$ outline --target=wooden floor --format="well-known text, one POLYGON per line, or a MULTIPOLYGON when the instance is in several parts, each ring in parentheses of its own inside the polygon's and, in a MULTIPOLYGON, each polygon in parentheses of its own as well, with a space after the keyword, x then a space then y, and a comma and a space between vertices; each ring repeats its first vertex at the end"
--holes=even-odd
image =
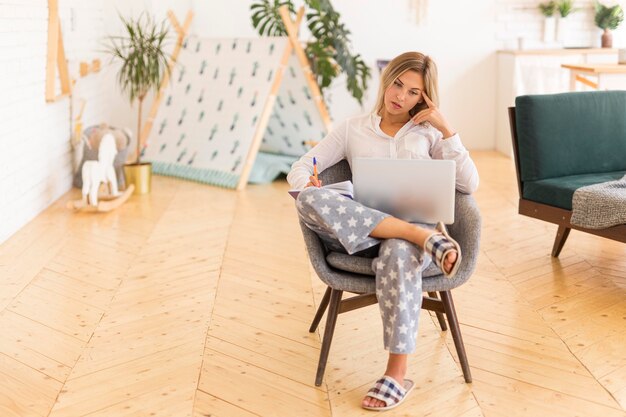
MULTIPOLYGON (((376 305, 340 316, 323 387, 313 385, 320 345, 320 334, 308 334, 308 327, 324 289, 309 266, 286 182, 250 187, 242 193, 156 176, 151 196, 131 198, 122 208, 107 214, 72 213, 64 208, 73 191, 0 246, 0 416, 236 416, 348 416, 375 415, 359 408, 360 400, 373 381, 382 374, 385 362, 379 314, 376 305)), ((481 175, 481 186, 476 195, 484 220, 481 254, 476 272, 469 282, 453 292, 474 380, 465 385, 449 332, 439 332, 435 318, 423 311, 417 351, 411 356, 409 373, 418 386, 405 403, 385 416, 497 417, 533 416, 626 416, 626 246, 573 231, 559 259, 549 257, 556 227, 516 214, 517 191, 511 161, 495 153, 473 153, 481 175)))

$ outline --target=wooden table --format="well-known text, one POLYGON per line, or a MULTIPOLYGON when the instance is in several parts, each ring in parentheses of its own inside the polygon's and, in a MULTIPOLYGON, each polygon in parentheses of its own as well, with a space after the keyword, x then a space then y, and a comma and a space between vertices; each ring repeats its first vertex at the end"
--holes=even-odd
POLYGON ((577 91, 577 82, 598 90, 626 90, 626 65, 622 64, 563 64, 562 67, 570 70, 570 91, 577 91))

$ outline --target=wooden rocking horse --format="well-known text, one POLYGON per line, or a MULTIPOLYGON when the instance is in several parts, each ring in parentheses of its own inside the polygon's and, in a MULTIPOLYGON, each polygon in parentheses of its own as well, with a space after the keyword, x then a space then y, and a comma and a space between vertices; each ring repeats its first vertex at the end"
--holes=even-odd
POLYGON ((113 164, 117 151, 115 139, 111 133, 108 133, 103 136, 98 149, 98 160, 87 161, 83 164, 82 171, 82 199, 68 202, 67 207, 77 210, 84 210, 102 212, 110 211, 120 206, 132 195, 134 188, 132 184, 127 187, 122 194, 119 192, 117 178, 113 164), (108 186, 108 193, 103 195, 99 195, 102 182, 108 186))

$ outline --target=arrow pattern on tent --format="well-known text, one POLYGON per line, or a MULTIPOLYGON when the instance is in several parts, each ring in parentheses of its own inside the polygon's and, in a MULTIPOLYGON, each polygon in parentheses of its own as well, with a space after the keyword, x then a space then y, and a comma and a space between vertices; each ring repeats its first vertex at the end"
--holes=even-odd
MULTIPOLYGON (((280 56, 289 42, 287 38, 233 39, 204 39, 190 37, 185 40, 171 78, 171 84, 165 89, 166 99, 158 110, 154 123, 155 128, 150 133, 144 153, 144 159, 153 162, 155 172, 235 188, 241 175, 261 119, 261 114, 269 99, 270 92, 280 65, 280 56)), ((280 88, 263 136, 260 151, 298 156, 309 150, 303 142, 321 139, 325 134, 325 127, 315 105, 296 57, 293 53, 283 74, 280 88)))
POLYGON ((293 54, 289 59, 288 68, 285 72, 271 117, 265 133, 263 143, 260 150, 264 152, 294 156, 300 156, 311 148, 303 143, 310 141, 320 141, 326 134, 326 129, 317 109, 296 56, 293 54))

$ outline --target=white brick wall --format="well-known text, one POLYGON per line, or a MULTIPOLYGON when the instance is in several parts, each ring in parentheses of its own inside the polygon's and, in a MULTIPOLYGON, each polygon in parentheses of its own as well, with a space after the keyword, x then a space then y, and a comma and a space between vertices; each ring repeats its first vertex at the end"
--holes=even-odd
MULTIPOLYGON (((544 18, 537 7, 541 3, 545 3, 549 0, 496 0, 496 37, 500 49, 518 49, 518 38, 523 38, 525 50, 559 45, 546 45, 543 41, 543 24, 544 18)), ((579 0, 574 2, 574 8, 578 9, 564 19, 565 34, 563 47, 600 47, 601 30, 595 26, 593 0, 579 0)), ((614 32, 613 42, 615 47, 626 47, 626 23, 614 32)), ((609 5, 615 0, 606 0, 600 2, 609 5)))
MULTIPOLYGON (((0 242, 5 240, 62 195, 71 187, 72 169, 72 152, 70 144, 70 114, 68 97, 54 103, 45 103, 45 89, 48 13, 47 0, 0 0, 0 242)), ((79 61, 88 61, 101 56, 102 39, 105 34, 103 24, 103 0, 59 0, 59 11, 71 77, 78 78, 79 61)), ((103 73, 79 79, 75 93, 75 101, 82 97, 88 101, 82 120, 85 126, 107 119, 107 93, 110 87, 100 81, 107 75, 103 73)))
MULTIPOLYGON (((73 175, 73 151, 70 144, 70 100, 66 98, 54 103, 45 103, 45 91, 48 15, 48 0, 0 0, 0 244, 70 189, 73 175)), ((121 30, 118 12, 128 16, 147 11, 162 20, 169 9, 173 9, 181 21, 189 8, 193 9, 192 0, 109 0, 59 0, 59 11, 70 75, 78 81, 73 90, 74 116, 79 112, 81 99, 87 100, 82 120, 84 127, 105 122, 119 126, 127 126, 135 130, 136 112, 119 93, 116 81, 116 68, 110 64, 110 59, 103 51, 106 37, 121 30), (79 62, 89 62, 99 57, 103 67, 100 73, 79 78, 79 62)), ((150 103, 146 103, 146 114, 150 103)))

